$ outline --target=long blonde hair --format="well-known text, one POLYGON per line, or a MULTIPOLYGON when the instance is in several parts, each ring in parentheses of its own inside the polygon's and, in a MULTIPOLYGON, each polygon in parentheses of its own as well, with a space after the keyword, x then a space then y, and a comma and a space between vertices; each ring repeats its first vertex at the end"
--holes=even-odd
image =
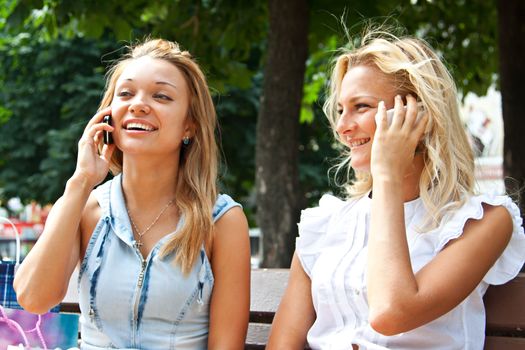
MULTIPOLYGON (((361 44, 356 48, 342 50, 341 54, 336 58, 331 77, 329 95, 323 108, 336 138, 340 142, 335 127, 340 116, 337 112, 337 103, 343 77, 350 68, 362 65, 375 67, 388 76, 396 86, 396 93, 401 95, 412 94, 422 103, 428 115, 428 122, 426 131, 420 147, 424 160, 424 167, 419 183, 419 192, 430 216, 423 226, 427 230, 435 227, 447 212, 462 205, 468 195, 474 193, 474 164, 473 153, 460 119, 457 89, 452 76, 438 56, 427 43, 420 39, 408 37, 399 37, 381 30, 370 30, 362 36, 361 44)), ((368 173, 356 172, 354 181, 347 180, 345 187, 347 195, 351 197, 362 196, 372 189, 372 176, 368 173)), ((347 169, 351 155, 348 149, 337 169, 347 169)))
MULTIPOLYGON (((116 83, 126 66, 133 60, 146 56, 167 61, 179 69, 186 81, 189 91, 189 100, 188 117, 194 126, 195 130, 190 144, 182 146, 179 168, 179 178, 174 180, 177 184, 176 204, 180 210, 184 221, 179 233, 165 243, 161 250, 162 258, 176 251, 175 263, 180 265, 183 272, 188 274, 198 256, 203 243, 209 245, 212 239, 213 227, 212 211, 217 197, 217 187, 218 149, 215 137, 215 132, 217 121, 214 105, 203 73, 198 65, 187 51, 182 51, 177 43, 161 39, 149 39, 142 43, 129 48, 129 53, 110 68, 107 74, 106 90, 100 105, 99 110, 110 105, 114 95, 116 83)), ((122 152, 116 148, 110 162, 111 172, 115 175, 122 171, 122 152)))

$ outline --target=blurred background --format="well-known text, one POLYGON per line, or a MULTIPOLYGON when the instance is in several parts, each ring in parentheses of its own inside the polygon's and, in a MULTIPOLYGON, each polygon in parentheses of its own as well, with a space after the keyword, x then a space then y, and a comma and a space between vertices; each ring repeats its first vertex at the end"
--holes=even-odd
MULTIPOLYGON (((253 266, 288 267, 293 253, 300 210, 315 205, 323 193, 342 193, 328 171, 336 162, 339 151, 321 109, 325 96, 329 68, 338 48, 359 40, 359 34, 370 19, 376 24, 385 22, 404 28, 406 33, 424 38, 441 53, 456 80, 462 100, 462 116, 477 156, 477 174, 481 190, 518 194, 525 184, 525 162, 520 162, 525 146, 521 140, 525 127, 521 105, 524 98, 525 4, 523 0, 372 0, 335 1, 297 0, 169 0, 64 1, 60 0, 0 0, 0 216, 9 216, 14 220, 23 238, 23 254, 28 251, 41 233, 49 209, 61 194, 75 167, 77 143, 85 124, 96 111, 104 89, 104 75, 108 66, 125 51, 124 46, 146 37, 160 37, 178 42, 195 57, 206 73, 216 106, 220 125, 217 136, 222 146, 221 189, 243 204, 251 226, 253 266)), ((13 255, 13 247, 10 228, 0 226, 0 255, 5 258, 13 255)))

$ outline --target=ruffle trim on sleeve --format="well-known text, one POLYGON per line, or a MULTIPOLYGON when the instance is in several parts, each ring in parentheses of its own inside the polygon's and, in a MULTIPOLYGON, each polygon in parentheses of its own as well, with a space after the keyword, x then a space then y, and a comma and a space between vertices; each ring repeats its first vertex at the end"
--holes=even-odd
POLYGON ((329 223, 333 215, 345 202, 331 195, 326 194, 319 200, 319 207, 309 208, 302 211, 300 221, 298 225, 299 236, 296 240, 296 252, 304 270, 310 278, 311 272, 323 245, 323 241, 326 236, 329 223))
POLYGON ((519 272, 525 261, 525 236, 519 209, 515 203, 507 196, 483 195, 471 197, 463 206, 452 215, 444 218, 445 224, 438 228, 440 232, 439 237, 439 241, 436 247, 436 251, 441 251, 448 242, 459 237, 462 233, 467 220, 472 219, 478 220, 482 218, 484 212, 482 204, 484 203, 494 206, 503 206, 508 210, 513 222, 513 230, 510 241, 501 255, 485 276, 483 280, 487 283, 496 285, 505 283, 515 277, 519 272))

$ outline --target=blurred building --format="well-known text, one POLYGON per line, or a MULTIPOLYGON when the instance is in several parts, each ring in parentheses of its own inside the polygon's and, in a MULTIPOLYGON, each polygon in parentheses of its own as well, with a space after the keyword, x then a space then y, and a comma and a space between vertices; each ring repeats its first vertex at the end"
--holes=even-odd
POLYGON ((475 154, 476 176, 479 191, 484 192, 501 194, 505 192, 505 187, 503 179, 503 140, 504 134, 500 92, 491 87, 488 91, 486 96, 477 96, 471 93, 466 94, 461 110, 461 116, 475 154))

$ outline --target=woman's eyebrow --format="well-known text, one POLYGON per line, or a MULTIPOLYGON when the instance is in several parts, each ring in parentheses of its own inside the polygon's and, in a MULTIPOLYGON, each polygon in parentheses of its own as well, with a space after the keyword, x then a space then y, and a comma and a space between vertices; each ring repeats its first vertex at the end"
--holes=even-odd
POLYGON ((379 101, 380 99, 374 96, 370 95, 357 95, 359 96, 354 96, 350 98, 345 101, 338 101, 336 105, 341 106, 345 103, 351 103, 362 98, 370 98, 376 101, 379 101))
POLYGON ((168 85, 173 87, 173 88, 177 89, 177 86, 174 84, 170 82, 164 81, 158 81, 154 84, 163 85, 168 85))
MULTIPOLYGON (((156 81, 155 84, 160 85, 168 85, 173 87, 173 88, 177 89, 177 86, 173 83, 166 81, 156 81)), ((134 79, 130 78, 125 78, 124 81, 129 82, 134 82, 134 79)))

